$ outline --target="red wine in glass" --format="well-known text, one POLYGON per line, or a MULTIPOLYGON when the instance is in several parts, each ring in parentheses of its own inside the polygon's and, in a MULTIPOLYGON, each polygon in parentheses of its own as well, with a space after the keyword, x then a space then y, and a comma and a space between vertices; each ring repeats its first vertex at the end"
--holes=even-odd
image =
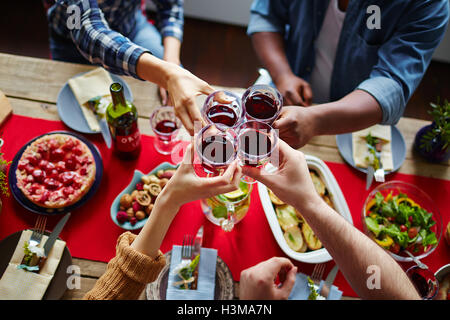
POLYGON ((256 130, 248 130, 240 135, 240 149, 244 152, 245 156, 243 160, 244 164, 250 166, 258 166, 263 161, 269 158, 271 154, 272 147, 272 143, 270 139, 267 135, 256 130), (263 155, 265 159, 260 159, 263 155))
POLYGON ((423 269, 417 266, 414 266, 409 269, 406 272, 409 277, 416 288, 419 294, 422 298, 427 300, 432 299, 436 296, 438 289, 437 280, 433 273, 428 269, 423 269))
POLYGON ((218 135, 214 135, 206 137, 202 140, 201 146, 202 158, 207 161, 202 161, 202 165, 206 170, 214 173, 223 168, 227 166, 227 165, 232 158, 235 152, 234 146, 232 142, 225 137, 218 135))
POLYGON ((172 139, 172 135, 169 134, 171 133, 178 129, 178 127, 175 121, 169 120, 161 120, 156 124, 155 129, 159 132, 168 135, 161 135, 158 137, 162 140, 170 141, 172 139))
POLYGON ((227 106, 223 105, 214 105, 213 107, 209 108, 207 112, 207 117, 212 121, 210 122, 222 124, 227 126, 230 127, 234 126, 237 122, 238 121, 238 117, 233 109, 227 106))
POLYGON ((274 117, 278 111, 278 107, 276 104, 274 99, 269 96, 261 93, 257 93, 247 98, 245 105, 246 111, 252 118, 258 119, 270 119, 274 117))

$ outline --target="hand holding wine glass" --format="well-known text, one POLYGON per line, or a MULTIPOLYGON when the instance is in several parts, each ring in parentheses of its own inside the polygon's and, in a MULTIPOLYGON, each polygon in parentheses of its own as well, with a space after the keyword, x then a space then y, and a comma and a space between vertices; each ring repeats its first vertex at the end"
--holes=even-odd
POLYGON ((308 167, 303 153, 293 149, 279 138, 278 143, 278 167, 277 171, 273 173, 265 170, 248 166, 244 166, 242 170, 244 174, 261 182, 274 192, 281 200, 300 209, 307 205, 312 206, 322 201, 316 191, 310 176, 308 167))

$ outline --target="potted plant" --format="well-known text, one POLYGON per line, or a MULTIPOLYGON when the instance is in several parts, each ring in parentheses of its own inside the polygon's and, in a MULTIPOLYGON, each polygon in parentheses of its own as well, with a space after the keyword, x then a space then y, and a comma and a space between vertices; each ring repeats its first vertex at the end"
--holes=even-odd
POLYGON ((414 149, 427 160, 431 162, 440 162, 447 161, 450 157, 450 104, 446 99, 443 104, 439 104, 439 99, 437 103, 430 103, 432 108, 429 112, 433 119, 432 123, 422 128, 417 132, 414 143, 414 149))

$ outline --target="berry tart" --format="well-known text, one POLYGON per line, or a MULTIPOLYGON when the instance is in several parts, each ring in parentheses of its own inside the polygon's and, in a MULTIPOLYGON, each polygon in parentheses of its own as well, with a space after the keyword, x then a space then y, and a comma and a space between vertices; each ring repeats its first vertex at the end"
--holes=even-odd
POLYGON ((94 183, 95 179, 96 169, 95 161, 92 153, 87 145, 72 135, 58 133, 45 135, 32 142, 24 151, 18 163, 16 172, 17 182, 17 186, 23 193, 26 198, 38 206, 50 209, 57 209, 66 207, 74 204, 82 198, 90 189, 94 183))

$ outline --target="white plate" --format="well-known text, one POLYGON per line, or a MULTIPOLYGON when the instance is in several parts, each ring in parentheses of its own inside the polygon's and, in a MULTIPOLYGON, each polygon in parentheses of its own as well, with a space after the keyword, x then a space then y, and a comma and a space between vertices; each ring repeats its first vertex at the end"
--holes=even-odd
MULTIPOLYGON (((258 181, 258 190, 261 202, 267 219, 274 236, 280 247, 286 255, 295 260, 302 262, 314 264, 323 263, 332 260, 332 258, 326 249, 322 248, 318 250, 302 253, 292 250, 285 241, 282 230, 279 223, 271 200, 270 199, 267 187, 258 181)), ((337 212, 343 216, 349 223, 354 224, 346 201, 340 188, 334 176, 326 164, 317 157, 309 155, 305 155, 306 160, 309 168, 316 171, 324 182, 331 196, 331 199, 337 212)))

